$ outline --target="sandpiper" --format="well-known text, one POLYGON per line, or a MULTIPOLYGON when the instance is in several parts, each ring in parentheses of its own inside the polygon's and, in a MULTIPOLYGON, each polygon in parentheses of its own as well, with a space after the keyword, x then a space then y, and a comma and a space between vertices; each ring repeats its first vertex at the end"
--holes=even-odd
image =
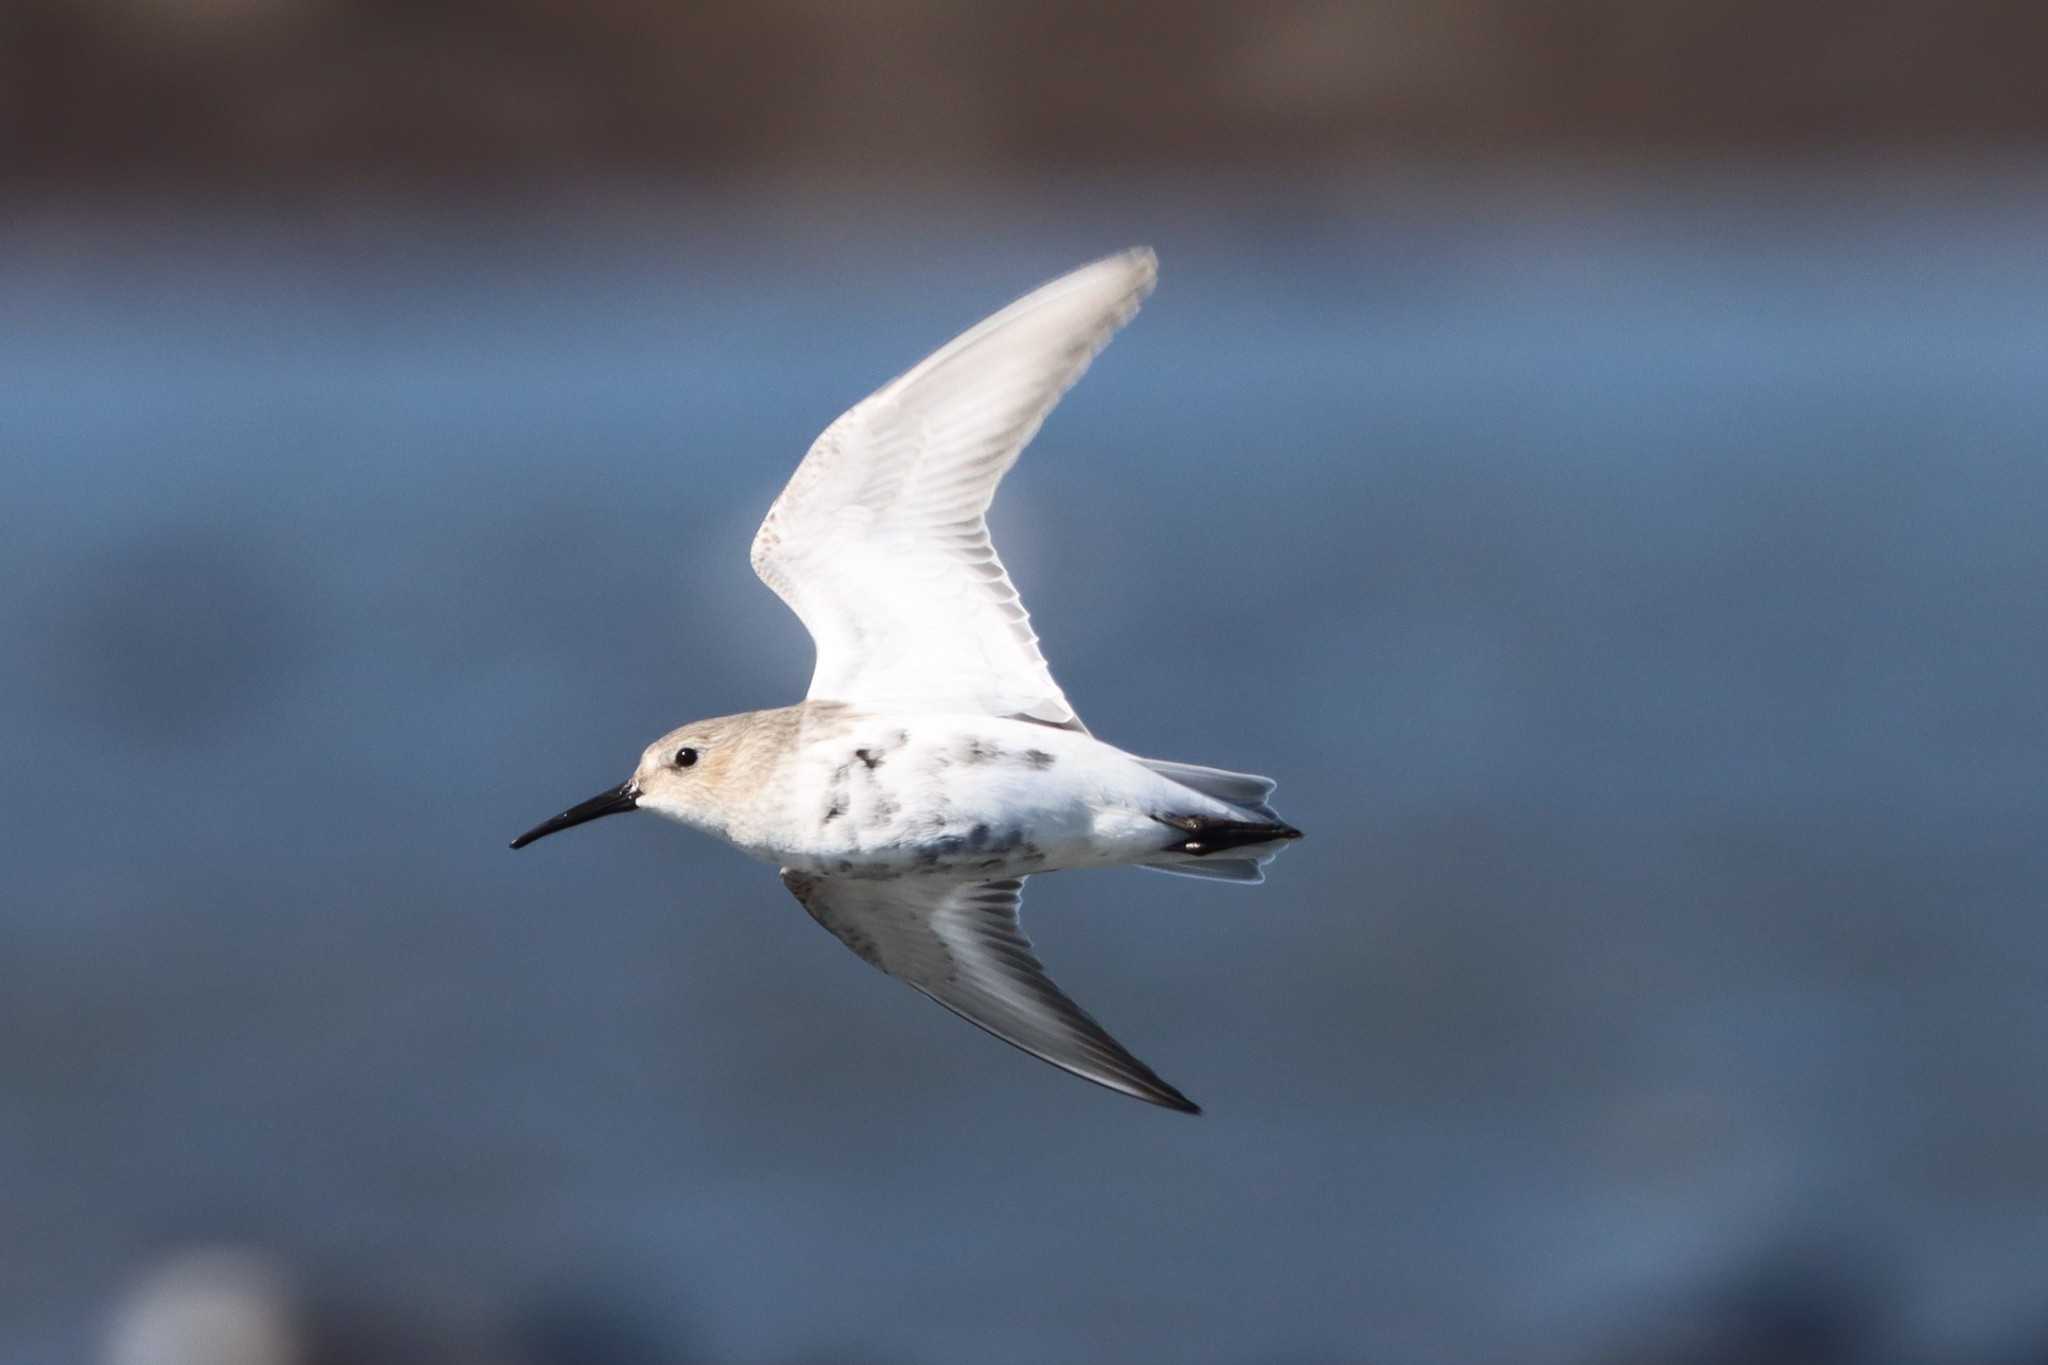
POLYGON ((780 868, 783 882, 810 914, 862 958, 1003 1040, 1087 1080, 1161 1106, 1196 1114, 1199 1108, 1124 1048, 1050 980, 1018 924, 1023 879, 1038 872, 1124 865, 1233 882, 1256 883, 1283 843, 1301 836, 1267 804, 1275 783, 1265 777, 1134 756, 1092 737, 1051 675, 1023 605, 992 545, 984 516, 998 484, 1054 406, 1149 292, 1157 275, 1154 253, 1136 248, 1072 271, 989 317, 841 416, 817 439, 762 523, 750 553, 755 571, 801 618, 816 643, 816 670, 802 704, 688 723, 649 745, 629 780, 521 834, 512 848, 602 816, 645 808, 717 836, 780 868))

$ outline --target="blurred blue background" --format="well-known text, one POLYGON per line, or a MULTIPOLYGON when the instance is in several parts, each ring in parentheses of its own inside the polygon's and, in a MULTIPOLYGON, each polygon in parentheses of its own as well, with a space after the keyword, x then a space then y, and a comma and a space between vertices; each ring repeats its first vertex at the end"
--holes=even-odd
POLYGON ((0 213, 0 438, 9 477, 0 560, 0 817, 8 851, 0 945, 0 1360, 97 1360, 128 1286, 183 1246, 242 1243, 288 1267, 309 1361, 635 1362, 2026 1361, 2048 1352, 2047 794, 2048 558, 2048 150, 1994 33, 1927 53, 1932 26, 1780 28, 1877 74, 1805 87, 1768 61, 1716 101, 1693 99, 1732 56, 1680 18, 1531 34, 1494 11, 1196 7, 1164 57, 1112 24, 1065 49, 901 4, 874 30, 789 4, 631 52, 667 10, 514 6, 534 54, 555 25, 595 44, 499 70, 501 16, 448 4, 431 27, 371 3, 134 4, 22 8, 9 139, 20 186, 0 213), (1138 752, 1270 772, 1308 838, 1255 893, 1129 871, 1034 881, 1027 924, 1058 980, 1209 1113, 1191 1122, 1084 1086, 959 1025, 821 935, 763 867, 650 819, 610 822, 514 857, 508 837, 622 776, 648 738, 685 719, 796 699, 811 667, 807 637, 746 566, 751 532, 812 436, 843 408, 987 311, 1072 264, 1141 240, 1161 250, 1160 292, 1050 422, 998 500, 995 530, 1065 688, 1098 735, 1138 752), (364 77, 294 125, 275 106, 322 51, 364 77), (50 68, 154 74, 91 107, 50 68), (1202 84, 1207 52, 1265 74, 1202 84), (1528 92, 1558 70, 1579 71, 1573 101, 1528 92))

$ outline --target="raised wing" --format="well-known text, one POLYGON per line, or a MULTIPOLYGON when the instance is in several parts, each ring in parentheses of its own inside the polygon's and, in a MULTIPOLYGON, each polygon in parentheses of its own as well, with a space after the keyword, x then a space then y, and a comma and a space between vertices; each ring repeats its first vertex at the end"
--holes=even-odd
POLYGON ((1009 1043, 1077 1076, 1139 1099, 1184 1112, 1199 1113, 1198 1107, 1126 1050, 1048 978, 1018 923, 1022 881, 958 882, 922 877, 877 880, 816 877, 784 868, 783 881, 813 917, 871 965, 900 978, 955 1013, 1009 1043))
POLYGON ((803 620, 818 650, 809 699, 1020 717, 1082 729, 1044 660, 1024 607, 990 541, 985 515, 998 484, 1054 406, 1153 287, 1157 263, 1150 249, 1134 249, 1081 268, 1042 287, 966 332, 840 417, 819 437, 765 518, 751 549, 754 569, 803 620))

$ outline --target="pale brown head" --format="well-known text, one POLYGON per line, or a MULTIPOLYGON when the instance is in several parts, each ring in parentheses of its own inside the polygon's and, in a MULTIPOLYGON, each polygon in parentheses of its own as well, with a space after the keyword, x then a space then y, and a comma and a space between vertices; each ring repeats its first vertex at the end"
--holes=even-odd
POLYGON ((760 761, 753 743, 759 717, 776 713, 745 713, 693 722, 663 735, 644 751, 633 775, 626 781, 539 824, 513 841, 511 847, 517 850, 545 836, 605 816, 646 808, 696 828, 722 828, 729 799, 739 788, 746 770, 760 761))

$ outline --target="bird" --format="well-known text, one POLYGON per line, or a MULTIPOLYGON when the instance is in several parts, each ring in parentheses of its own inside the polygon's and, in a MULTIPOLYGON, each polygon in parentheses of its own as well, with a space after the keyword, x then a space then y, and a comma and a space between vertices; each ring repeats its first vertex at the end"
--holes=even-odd
POLYGON ((648 745, 629 779, 527 830, 512 849, 599 818, 644 809, 717 837, 778 869, 786 888, 812 917, 862 959, 1002 1040, 1085 1080, 1168 1109, 1197 1114, 1201 1108, 1125 1048, 1051 980, 1018 921, 1025 879, 1054 871, 1129 865, 1225 882, 1254 883, 1284 845, 1303 836, 1272 809, 1270 777, 1136 756, 1094 737, 1053 678, 1023 604, 992 543, 985 516, 999 484, 1055 406, 1153 289, 1157 256, 1141 246, 1087 264, 1045 284, 978 323, 840 416, 816 439, 758 528, 751 565, 813 636, 817 660, 804 702, 687 723, 648 745))

